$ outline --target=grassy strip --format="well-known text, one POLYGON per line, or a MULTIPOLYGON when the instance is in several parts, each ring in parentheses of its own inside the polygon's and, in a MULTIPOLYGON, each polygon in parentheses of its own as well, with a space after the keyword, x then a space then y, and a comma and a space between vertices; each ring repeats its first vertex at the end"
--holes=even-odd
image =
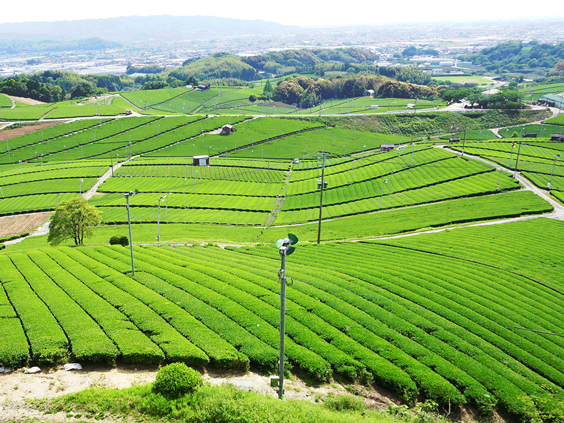
MULTIPOLYGON (((101 418, 111 415, 137 421, 182 421, 195 423, 218 422, 263 423, 261 422, 310 423, 393 423, 399 420, 378 410, 366 409, 362 401, 347 395, 328 398, 324 406, 304 401, 283 401, 251 391, 243 391, 229 385, 221 386, 213 386, 205 385, 193 394, 169 401, 153 393, 150 385, 121 389, 90 389, 51 400, 49 407, 51 412, 72 410, 86 416, 101 418)), ((401 419, 407 423, 418 421, 407 416, 401 419)), ((429 417, 425 421, 433 421, 429 417)))

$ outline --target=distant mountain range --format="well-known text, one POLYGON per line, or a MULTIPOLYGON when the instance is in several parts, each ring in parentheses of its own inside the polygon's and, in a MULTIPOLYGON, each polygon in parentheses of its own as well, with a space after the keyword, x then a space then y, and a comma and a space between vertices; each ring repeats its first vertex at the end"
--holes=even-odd
POLYGON ((50 40, 59 41, 79 40, 94 38, 120 43, 124 45, 141 42, 158 42, 206 39, 228 36, 260 35, 295 32, 300 31, 301 27, 284 25, 260 20, 244 20, 205 16, 185 16, 181 17, 164 15, 143 17, 136 16, 102 19, 93 19, 51 22, 0 23, 0 43, 19 40, 34 41, 50 40))

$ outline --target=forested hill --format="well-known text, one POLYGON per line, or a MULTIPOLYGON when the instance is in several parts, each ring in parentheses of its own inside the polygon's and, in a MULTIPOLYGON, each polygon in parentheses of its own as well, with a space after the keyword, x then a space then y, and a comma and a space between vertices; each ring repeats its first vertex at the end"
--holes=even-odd
POLYGON ((564 43, 555 44, 543 44, 533 41, 526 43, 519 41, 508 41, 493 47, 484 49, 478 52, 464 55, 459 58, 470 61, 474 64, 484 66, 488 71, 519 72, 534 70, 544 74, 558 62, 564 59, 564 43))

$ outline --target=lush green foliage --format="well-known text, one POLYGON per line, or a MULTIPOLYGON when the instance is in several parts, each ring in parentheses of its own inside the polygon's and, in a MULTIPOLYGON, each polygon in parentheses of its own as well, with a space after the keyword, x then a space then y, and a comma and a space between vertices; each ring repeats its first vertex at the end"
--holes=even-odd
POLYGON ((507 41, 496 46, 484 49, 474 53, 469 53, 462 56, 462 59, 470 61, 475 64, 485 66, 487 70, 494 71, 517 72, 529 71, 530 69, 547 71, 558 62, 564 59, 564 46, 562 43, 558 44, 542 44, 537 41, 532 41, 528 43, 524 43, 520 41, 507 41))
POLYGON ((54 245, 58 244, 65 239, 73 239, 76 245, 83 245, 84 237, 91 235, 91 227, 98 226, 101 222, 101 213, 93 206, 88 204, 87 200, 82 197, 75 197, 67 201, 63 201, 55 210, 55 213, 51 216, 48 241, 54 245))
POLYGON ((172 363, 160 369, 157 373, 155 381, 152 387, 154 392, 161 394, 166 397, 174 399, 195 391, 203 384, 203 380, 200 374, 195 370, 187 366, 183 363, 172 363))

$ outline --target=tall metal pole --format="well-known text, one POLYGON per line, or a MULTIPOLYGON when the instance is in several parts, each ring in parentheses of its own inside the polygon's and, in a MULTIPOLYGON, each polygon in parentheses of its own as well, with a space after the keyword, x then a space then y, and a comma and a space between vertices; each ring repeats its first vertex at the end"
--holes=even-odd
POLYGON ((131 224, 130 216, 129 197, 136 194, 132 190, 129 194, 125 194, 126 201, 126 205, 128 216, 129 239, 130 249, 131 260, 132 270, 132 276, 135 276, 135 273, 134 264, 132 239, 131 224))
POLYGON ((500 190, 499 189, 499 187, 501 175, 502 170, 500 168, 497 184, 496 191, 500 190))
POLYGON ((323 200, 324 180, 324 174, 325 158, 325 154, 323 150, 322 156, 323 154, 322 171, 321 185, 320 200, 319 220, 318 227, 318 231, 317 244, 321 243, 320 242, 321 223, 322 219, 322 210, 323 200))
POLYGON ((550 190, 551 188, 551 183, 553 176, 556 160, 559 156, 560 155, 555 155, 555 156, 551 173, 551 176, 549 181, 547 185, 547 189, 550 190))
POLYGON ((387 182, 387 179, 385 179, 382 184, 381 193, 381 197, 379 209, 380 210, 382 206, 383 194, 384 187, 387 182))
POLYGON ((286 267, 286 248, 282 247, 279 251, 281 255, 281 267, 279 273, 281 287, 280 310, 280 337, 279 360, 279 375, 278 398, 283 400, 284 388, 283 390, 284 370, 284 353, 285 343, 284 345, 285 337, 285 307, 286 285, 285 269, 286 267))
POLYGON ((514 141, 512 144, 512 147, 510 155, 510 161, 508 167, 510 167, 512 162, 512 156, 515 143, 514 141))
POLYGON ((514 169, 513 178, 515 178, 517 172, 519 159, 521 146, 522 145, 522 141, 519 142, 519 147, 517 156, 515 168, 514 169))
POLYGON ((466 136, 466 128, 465 126, 464 133, 463 147, 462 152, 462 158, 464 155, 465 146, 466 136))

